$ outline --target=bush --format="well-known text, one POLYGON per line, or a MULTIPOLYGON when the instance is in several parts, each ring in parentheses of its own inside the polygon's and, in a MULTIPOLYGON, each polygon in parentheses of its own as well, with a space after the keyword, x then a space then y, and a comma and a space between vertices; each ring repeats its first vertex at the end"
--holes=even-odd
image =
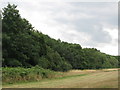
POLYGON ((46 69, 44 69, 38 66, 34 66, 36 67, 28 68, 17 67, 15 68, 16 67, 12 68, 7 68, 9 67, 2 68, 2 79, 3 83, 13 83, 27 81, 38 81, 44 78, 50 78, 54 77, 56 73, 53 71, 46 69))
POLYGON ((19 61, 19 60, 14 59, 10 59, 10 58, 6 60, 6 62, 7 66, 14 67, 22 66, 22 65, 19 61))
POLYGON ((72 69, 72 65, 66 62, 63 62, 62 67, 62 71, 65 72, 71 69, 72 69))

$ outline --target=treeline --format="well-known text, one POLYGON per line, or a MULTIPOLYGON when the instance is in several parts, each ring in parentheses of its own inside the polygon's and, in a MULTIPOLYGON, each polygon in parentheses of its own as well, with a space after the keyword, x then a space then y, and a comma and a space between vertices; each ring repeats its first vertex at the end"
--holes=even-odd
POLYGON ((45 35, 38 31, 34 29, 30 23, 26 19, 21 17, 19 13, 19 10, 16 9, 17 6, 13 4, 13 5, 8 4, 8 6, 3 9, 2 16, 2 54, 3 52, 2 65, 4 67, 26 67, 26 68, 38 65, 39 66, 46 69, 50 69, 56 71, 67 71, 71 69, 92 69, 109 68, 118 67, 118 60, 116 57, 102 53, 98 50, 94 48, 85 48, 83 49, 79 44, 75 44, 64 42, 60 40, 56 40, 51 38, 47 35, 45 35))

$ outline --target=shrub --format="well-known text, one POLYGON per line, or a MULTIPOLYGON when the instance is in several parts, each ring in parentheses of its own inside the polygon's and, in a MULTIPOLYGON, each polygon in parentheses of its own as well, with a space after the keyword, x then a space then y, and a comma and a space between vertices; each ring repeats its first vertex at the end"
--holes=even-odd
POLYGON ((11 67, 7 68, 9 67, 2 68, 2 79, 3 83, 13 83, 27 81, 38 81, 44 78, 50 78, 54 77, 56 73, 53 71, 46 69, 44 69, 38 66, 34 66, 36 67, 29 68, 15 67, 17 68, 13 67, 15 68, 9 68, 11 67))

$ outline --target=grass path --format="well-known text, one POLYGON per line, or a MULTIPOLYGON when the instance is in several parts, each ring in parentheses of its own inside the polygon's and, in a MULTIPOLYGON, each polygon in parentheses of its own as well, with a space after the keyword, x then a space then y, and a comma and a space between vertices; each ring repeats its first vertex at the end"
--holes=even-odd
POLYGON ((41 80, 40 82, 36 82, 22 83, 15 84, 3 85, 3 88, 118 88, 118 71, 113 70, 109 71, 95 71, 91 73, 85 73, 89 71, 83 71, 81 74, 77 73, 79 74, 75 74, 75 72, 71 72, 74 74, 72 75, 71 73, 71 75, 59 78, 51 79, 41 80))

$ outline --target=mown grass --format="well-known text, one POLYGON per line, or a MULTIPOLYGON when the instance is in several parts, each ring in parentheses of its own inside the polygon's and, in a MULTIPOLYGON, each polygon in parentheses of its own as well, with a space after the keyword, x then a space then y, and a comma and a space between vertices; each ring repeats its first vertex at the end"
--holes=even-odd
MULTIPOLYGON (((71 74, 71 72, 70 72, 66 72, 64 76, 63 74, 63 77, 57 78, 59 77, 48 79, 47 78, 36 82, 19 83, 13 84, 3 85, 3 88, 12 88, 10 87, 15 88, 118 88, 118 72, 116 71, 105 72, 101 70, 102 71, 97 71, 93 73, 89 73, 91 71, 83 71, 82 73, 86 73, 85 74, 83 74, 82 75, 80 70, 79 74, 80 73, 79 75, 78 72, 75 74, 77 75, 73 74, 70 77, 69 73, 71 74), (89 72, 87 73, 85 72, 89 72), (68 74, 69 76, 67 76, 68 74)), ((73 72, 74 73, 73 71, 72 74, 73 72)))
POLYGON ((23 68, 3 68, 3 87, 8 88, 6 87, 11 88, 11 87, 14 88, 117 88, 118 80, 118 74, 117 69, 115 70, 78 70, 74 70, 67 72, 56 72, 49 70, 44 69, 39 67, 35 67, 27 69, 23 68), (10 78, 12 77, 17 77, 15 78, 10 78), (19 81, 17 81, 18 79, 19 77, 19 81), (7 82, 4 80, 8 80, 7 82), (27 74, 24 73, 27 72, 27 74), (40 78, 37 77, 39 76, 40 78), (30 77, 29 79, 27 78, 30 77), (12 76, 13 75, 15 76, 12 76))
POLYGON ((63 79, 73 77, 84 76, 88 74, 78 74, 74 73, 74 74, 69 75, 68 76, 69 72, 56 72, 46 69, 44 69, 40 67, 25 68, 19 67, 15 68, 5 67, 6 68, 2 68, 2 81, 3 83, 1 84, 5 85, 19 83, 17 84, 21 83, 25 83, 32 82, 40 81, 44 79, 44 80, 49 79, 53 79, 51 80, 56 79, 63 79))
POLYGON ((78 77, 87 75, 89 74, 79 74, 81 75, 76 75, 66 76, 54 78, 57 79, 64 79, 74 77, 78 77))

